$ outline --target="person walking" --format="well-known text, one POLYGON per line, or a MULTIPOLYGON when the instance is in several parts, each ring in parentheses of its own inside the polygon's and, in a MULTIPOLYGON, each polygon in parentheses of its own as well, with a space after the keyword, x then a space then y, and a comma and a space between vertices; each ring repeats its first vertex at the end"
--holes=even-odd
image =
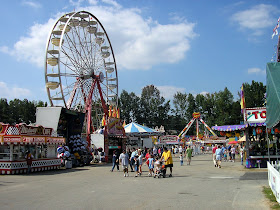
POLYGON ((217 167, 216 157, 216 153, 217 145, 215 145, 212 150, 212 155, 215 168, 216 167, 217 167))
POLYGON ((118 155, 116 151, 115 149, 113 152, 112 161, 113 165, 111 171, 112 173, 116 165, 117 168, 117 171, 119 171, 118 155))
POLYGON ((149 164, 148 165, 149 169, 149 173, 148 176, 154 176, 154 156, 152 155, 150 155, 149 159, 148 157, 149 164))
POLYGON ((172 155, 170 150, 166 150, 168 149, 165 147, 162 149, 164 150, 162 154, 161 160, 161 162, 163 158, 165 162, 165 166, 166 170, 168 168, 170 169, 170 173, 169 177, 172 177, 172 173, 173 163, 172 155))
POLYGON ((187 161, 187 165, 190 165, 191 161, 192 153, 193 151, 189 145, 186 151, 187 161))
POLYGON ((235 162, 235 156, 236 150, 234 146, 231 147, 231 152, 232 162, 235 162))
POLYGON ((154 145, 153 150, 153 156, 156 157, 157 155, 157 149, 154 145))
POLYGON ((179 157, 181 166, 183 166, 183 154, 180 154, 179 157))
POLYGON ((137 158, 139 158, 138 154, 135 154, 134 159, 134 170, 136 174, 135 175, 136 178, 138 176, 139 166, 139 159, 137 158))
POLYGON ((137 153, 138 154, 135 149, 134 147, 132 150, 132 152, 130 158, 130 162, 131 172, 134 172, 134 157, 137 153))
POLYGON ((138 173, 141 177, 142 173, 142 168, 143 160, 143 156, 140 149, 140 152, 138 149, 138 160, 139 162, 138 173))
POLYGON ((128 171, 129 157, 125 150, 123 150, 123 154, 122 152, 119 158, 119 162, 121 162, 123 171, 124 173, 124 177, 128 177, 129 176, 128 171))
POLYGON ((223 155, 222 149, 221 149, 220 145, 219 145, 215 152, 216 156, 217 166, 219 168, 221 168, 221 163, 223 155))
POLYGON ((31 171, 32 165, 32 161, 34 157, 33 156, 30 151, 27 151, 25 157, 25 158, 27 162, 27 168, 28 166, 27 173, 29 174, 31 171))

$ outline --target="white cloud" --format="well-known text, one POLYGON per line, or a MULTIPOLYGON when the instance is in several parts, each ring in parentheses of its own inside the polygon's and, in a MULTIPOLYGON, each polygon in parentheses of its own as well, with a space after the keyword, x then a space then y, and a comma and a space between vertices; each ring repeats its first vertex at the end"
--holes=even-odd
POLYGON ((98 0, 88 0, 89 4, 93 5, 97 5, 98 4, 98 0))
POLYGON ((249 9, 241 11, 238 12, 233 15, 232 15, 231 19, 232 21, 237 23, 240 27, 240 29, 245 30, 249 29, 251 33, 251 35, 258 36, 263 34, 263 29, 271 27, 273 29, 274 25, 276 21, 275 16, 279 11, 275 6, 271 5, 264 4, 261 4, 254 6, 249 9))
POLYGON ((204 96, 205 96, 210 93, 206 91, 202 91, 200 94, 204 96))
POLYGON ((85 1, 84 0, 80 0, 74 1, 76 0, 70 0, 70 2, 69 0, 70 4, 76 7, 80 7, 81 3, 85 1))
POLYGON ((36 8, 40 8, 43 6, 37 2, 29 1, 23 1, 22 4, 36 9, 36 8))
MULTIPOLYGON (((170 63, 174 63, 178 62, 184 58, 190 49, 190 42, 197 35, 194 31, 195 24, 182 19, 181 21, 173 24, 161 24, 151 18, 144 18, 141 14, 141 10, 137 8, 124 8, 115 1, 111 0, 103 0, 102 5, 96 4, 96 0, 89 0, 89 7, 77 7, 75 11, 84 10, 89 11, 99 19, 106 30, 111 41, 116 58, 118 69, 139 70, 147 70, 158 64, 170 63)), ((50 18, 47 22, 42 24, 36 23, 29 29, 29 33, 18 40, 12 48, 5 46, 0 46, 0 51, 14 56, 21 61, 26 61, 35 64, 40 67, 44 66, 45 47, 48 35, 56 20, 50 18)), ((83 0, 75 1, 71 0, 70 3, 79 6, 83 0)), ((63 14, 56 14, 57 18, 63 14)))
POLYGON ((266 71, 259 68, 249 68, 248 70, 248 74, 265 74, 266 72, 266 71))
POLYGON ((5 82, 0 82, 0 88, 1 90, 0 94, 0 98, 6 98, 7 100, 11 100, 15 98, 21 99, 28 98, 30 95, 31 97, 31 91, 25 88, 13 87, 8 86, 5 82))
POLYGON ((178 92, 185 93, 186 89, 185 91, 185 88, 181 88, 173 86, 156 86, 157 88, 160 92, 161 96, 165 98, 167 100, 172 100, 174 95, 178 92))
POLYGON ((48 36, 51 29, 55 23, 55 19, 51 19, 45 24, 39 24, 37 23, 32 26, 29 30, 29 31, 28 35, 24 37, 20 37, 19 41, 18 41, 14 44, 13 48, 10 48, 6 46, 1 46, 0 49, 1 52, 8 54, 15 57, 19 61, 24 61, 32 63, 38 66, 39 67, 43 67, 44 63, 45 53, 45 48, 48 36))

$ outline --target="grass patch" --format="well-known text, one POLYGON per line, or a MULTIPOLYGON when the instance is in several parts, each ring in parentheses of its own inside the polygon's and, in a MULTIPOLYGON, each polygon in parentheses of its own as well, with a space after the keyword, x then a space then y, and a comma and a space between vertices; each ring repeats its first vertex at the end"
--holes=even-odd
POLYGON ((268 186, 264 186, 263 188, 263 192, 268 200, 270 201, 270 205, 271 209, 280 209, 280 206, 278 202, 277 202, 275 197, 270 187, 268 186))

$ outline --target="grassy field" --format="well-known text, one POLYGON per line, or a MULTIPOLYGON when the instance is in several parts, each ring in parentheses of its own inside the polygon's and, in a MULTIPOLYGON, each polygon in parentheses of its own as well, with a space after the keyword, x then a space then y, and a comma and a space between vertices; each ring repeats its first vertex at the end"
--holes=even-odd
POLYGON ((263 188, 263 192, 268 200, 270 201, 270 205, 271 209, 280 209, 280 206, 278 202, 277 202, 275 197, 272 191, 269 186, 264 186, 263 188))

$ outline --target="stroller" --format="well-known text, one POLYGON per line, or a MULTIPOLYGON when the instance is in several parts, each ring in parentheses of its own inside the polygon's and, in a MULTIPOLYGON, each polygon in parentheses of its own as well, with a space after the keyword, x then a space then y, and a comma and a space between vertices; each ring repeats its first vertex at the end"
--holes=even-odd
POLYGON ((157 178, 163 177, 164 179, 166 176, 166 170, 165 166, 162 161, 159 161, 159 163, 156 167, 154 177, 154 178, 158 177, 157 178))

